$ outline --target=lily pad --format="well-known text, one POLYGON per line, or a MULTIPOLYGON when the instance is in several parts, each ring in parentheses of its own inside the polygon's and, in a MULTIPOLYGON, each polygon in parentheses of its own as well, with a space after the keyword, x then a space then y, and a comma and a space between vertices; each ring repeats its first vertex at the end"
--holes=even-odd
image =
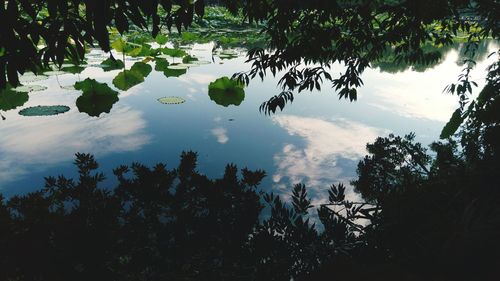
POLYGON ((178 64, 173 64, 169 66, 168 65, 168 69, 179 70, 184 70, 188 68, 186 65, 178 64))
POLYGON ((130 71, 140 73, 143 77, 147 77, 151 72, 152 71, 152 67, 148 64, 143 62, 137 62, 131 67, 130 71))
POLYGON ((168 41, 168 37, 162 34, 158 34, 155 38, 155 40, 158 44, 163 45, 167 43, 168 41))
POLYGON ((245 97, 244 86, 240 83, 227 77, 222 77, 213 82, 209 84, 209 96, 211 100, 218 104, 222 106, 227 107, 231 105, 239 106, 245 97))
POLYGON ((40 106, 36 106, 23 109, 19 112, 20 115, 25 116, 49 116, 61 114, 66 112, 70 110, 70 107, 62 105, 48 106, 42 106, 38 105, 40 106))
POLYGON ((121 72, 113 79, 113 85, 117 88, 121 90, 125 91, 143 82, 144 82, 144 78, 142 74, 138 72, 129 70, 125 70, 121 72))
POLYGON ((38 85, 25 85, 14 88, 13 90, 19 92, 33 92, 46 90, 47 88, 46 86, 38 85))
POLYGON ((183 64, 184 63, 187 64, 198 61, 198 58, 190 56, 190 55, 186 56, 182 59, 183 64))
POLYGON ((202 65, 212 64, 211 63, 213 62, 202 60, 197 60, 199 61, 195 61, 191 62, 191 64, 202 65))
POLYGON ((122 60, 118 60, 110 58, 108 58, 100 63, 100 67, 106 72, 110 71, 124 68, 124 63, 122 60))
POLYGON ((178 97, 172 96, 168 96, 170 97, 163 97, 158 99, 159 102, 163 104, 181 104, 185 102, 185 99, 178 97))
POLYGON ((80 66, 74 65, 76 66, 72 66, 62 67, 61 70, 68 73, 77 74, 81 73, 84 69, 85 71, 85 67, 81 66, 80 66))
POLYGON ((28 101, 29 97, 27 92, 20 92, 12 90, 9 86, 5 89, 0 91, 0 110, 5 111, 11 110, 23 105, 28 101))
POLYGON ((91 116, 98 117, 102 113, 109 113, 113 105, 119 100, 118 96, 118 92, 114 91, 106 84, 97 82, 96 80, 87 78, 84 81, 75 83, 75 89, 83 91, 83 94, 77 99, 76 104, 80 112, 84 112, 91 116))
POLYGON ((178 69, 173 69, 169 67, 165 70, 163 72, 166 77, 180 77, 182 75, 187 73, 187 69, 186 68, 178 69))
POLYGON ((161 50, 163 54, 167 55, 171 57, 183 57, 187 55, 187 54, 184 50, 178 49, 166 48, 162 48, 161 50))
POLYGON ((160 58, 156 58, 155 63, 155 70, 158 71, 165 71, 168 67, 170 65, 168 61, 166 59, 160 58))

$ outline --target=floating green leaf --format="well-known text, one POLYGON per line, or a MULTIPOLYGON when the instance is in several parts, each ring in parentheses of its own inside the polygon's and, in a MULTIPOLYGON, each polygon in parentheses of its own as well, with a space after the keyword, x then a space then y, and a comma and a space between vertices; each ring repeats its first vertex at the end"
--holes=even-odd
POLYGON ((102 61, 100 65, 105 72, 111 71, 113 70, 120 69, 124 68, 124 62, 121 60, 117 60, 113 58, 109 58, 103 61, 102 61))
POLYGON ((190 56, 190 55, 186 56, 182 59, 182 61, 185 65, 186 64, 192 63, 198 61, 198 58, 190 56))
POLYGON ((444 127, 440 135, 440 138, 443 139, 447 138, 453 135, 458 129, 464 120, 462 116, 460 108, 459 107, 452 115, 452 116, 448 122, 444 127))
POLYGON ((125 91, 143 82, 144 82, 144 78, 141 73, 134 71, 129 70, 125 70, 121 72, 113 79, 113 85, 117 88, 121 90, 125 91))
POLYGON ((244 86, 236 80, 229 79, 228 77, 222 77, 213 82, 209 86, 209 96, 211 100, 220 105, 227 107, 230 105, 234 105, 239 106, 245 97, 244 86))
POLYGON ((166 77, 179 77, 184 74, 186 74, 187 70, 186 68, 178 69, 166 68, 163 72, 166 77))
POLYGON ((74 74, 78 74, 85 70, 85 67, 81 66, 76 66, 77 65, 73 66, 69 66, 61 68, 62 71, 74 74))
POLYGON ((186 101, 182 98, 173 96, 168 96, 170 97, 163 97, 158 99, 159 102, 163 104, 180 104, 185 102, 186 101))
POLYGON ((19 112, 20 115, 25 116, 49 116, 61 114, 66 112, 70 110, 70 107, 62 105, 48 106, 42 106, 38 105, 40 106, 36 106, 23 109, 19 112))
POLYGON ((111 89, 107 84, 103 83, 98 83, 96 80, 87 78, 84 81, 75 83, 75 89, 83 91, 83 94, 77 99, 76 104, 80 112, 84 112, 91 116, 98 117, 102 113, 109 113, 114 103, 115 103, 119 100, 118 96, 118 92, 111 89))
POLYGON ((181 64, 170 64, 172 65, 168 66, 168 69, 177 70, 184 70, 188 68, 188 66, 181 64))
POLYGON ((162 48, 161 50, 163 54, 164 54, 171 57, 183 57, 187 55, 187 54, 184 50, 168 48, 162 48))
POLYGON ((161 58, 156 58, 155 61, 155 70, 158 71, 163 71, 167 70, 168 66, 169 66, 169 62, 165 59, 161 58))
POLYGON ((155 39, 155 40, 158 44, 163 45, 167 43, 168 39, 168 37, 162 34, 158 34, 155 39))
POLYGON ((20 92, 12 90, 12 88, 8 87, 0 91, 0 110, 4 111, 11 110, 23 105, 28 101, 29 97, 27 92, 20 92))
POLYGON ((148 64, 143 62, 137 62, 131 67, 130 71, 140 73, 143 77, 147 77, 151 72, 152 71, 152 67, 148 64))

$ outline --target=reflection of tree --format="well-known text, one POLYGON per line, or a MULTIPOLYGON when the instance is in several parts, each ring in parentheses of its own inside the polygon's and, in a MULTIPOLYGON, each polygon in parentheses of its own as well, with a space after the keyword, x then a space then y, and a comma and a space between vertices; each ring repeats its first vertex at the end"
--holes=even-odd
POLYGON ((137 164, 117 167, 114 171, 118 184, 115 189, 103 189, 99 187, 105 176, 95 171, 99 166, 91 155, 77 153, 78 180, 48 177, 43 190, 0 201, 0 223, 5 231, 0 232, 0 271, 7 280, 91 280, 98 276, 110 280, 291 280, 329 280, 333 275, 345 276, 346 280, 365 280, 374 274, 387 280, 421 280, 471 280, 477 278, 486 280, 500 262, 495 255, 500 249, 498 240, 500 195, 498 189, 500 182, 495 172, 500 168, 498 157, 498 143, 487 139, 498 128, 486 126, 483 135, 474 137, 475 131, 464 131, 466 150, 478 145, 488 149, 465 156, 458 150, 455 142, 432 144, 433 157, 419 144, 414 143, 413 136, 380 138, 367 147, 370 154, 358 165, 359 178, 352 184, 368 201, 350 202, 344 197, 346 188, 343 184, 332 185, 328 191, 328 203, 316 208, 318 229, 310 219, 311 201, 303 184, 293 186, 291 204, 283 202, 278 196, 260 191, 257 187, 266 173, 242 169, 240 178, 236 166, 227 164, 223 177, 212 180, 196 171, 197 156, 193 152, 183 153, 178 168, 169 170, 162 163, 150 168, 137 164))
POLYGON ((459 44, 449 45, 438 47, 431 44, 427 44, 421 49, 430 56, 429 60, 425 63, 418 62, 414 63, 408 63, 403 61, 399 59, 392 50, 386 51, 385 55, 380 58, 376 61, 371 64, 373 68, 379 68, 381 72, 396 73, 403 72, 410 69, 419 72, 423 72, 428 69, 430 69, 442 63, 450 51, 459 47, 459 44))

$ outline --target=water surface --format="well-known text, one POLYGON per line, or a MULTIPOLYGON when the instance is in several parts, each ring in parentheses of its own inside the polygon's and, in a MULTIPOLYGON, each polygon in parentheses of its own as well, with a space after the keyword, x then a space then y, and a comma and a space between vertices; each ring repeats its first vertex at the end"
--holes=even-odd
MULTIPOLYGON (((285 195, 289 193, 293 183, 304 182, 310 189, 315 203, 325 202, 324 193, 332 183, 343 182, 347 184, 355 175, 357 162, 366 154, 365 145, 379 136, 416 132, 418 141, 428 144, 438 139, 441 129, 458 105, 457 97, 441 93, 448 83, 455 82, 463 66, 458 63, 460 52, 451 49, 440 64, 419 72, 408 69, 394 73, 384 72, 377 68, 366 71, 363 76, 365 86, 359 90, 358 101, 352 103, 339 98, 327 84, 321 92, 306 92, 297 94, 294 102, 278 114, 267 116, 258 111, 260 103, 279 93, 276 78, 269 77, 262 81, 255 79, 246 90, 246 97, 240 106, 223 107, 211 101, 208 95, 208 84, 221 76, 230 76, 236 72, 249 69, 243 56, 229 60, 214 59, 214 63, 191 68, 180 78, 166 78, 162 72, 153 71, 143 83, 119 94, 119 100, 108 114, 92 117, 78 111, 75 102, 81 92, 64 87, 89 77, 110 84, 119 71, 104 72, 101 68, 90 66, 79 75, 65 74, 32 83, 47 86, 47 90, 30 93, 30 99, 24 106, 4 113, 6 120, 0 123, 0 192, 7 196, 32 191, 44 186, 44 176, 64 174, 68 176, 77 175, 72 164, 76 152, 93 153, 108 176, 107 185, 113 185, 112 169, 118 165, 139 162, 149 165, 164 161, 170 169, 178 164, 180 152, 187 150, 197 151, 199 155, 199 171, 213 177, 222 175, 226 163, 236 163, 240 168, 265 169, 268 175, 261 187, 285 195), (70 106, 70 111, 62 115, 43 117, 23 117, 18 114, 19 110, 31 106, 58 104, 70 106), (187 102, 177 105, 160 104, 157 99, 165 96, 180 96, 187 102)), ((483 57, 471 75, 482 88, 489 61, 483 57)), ((212 60, 211 44, 193 46, 189 53, 205 60, 212 60)), ((89 56, 89 65, 96 64, 108 57, 95 49, 89 56)), ((337 66, 332 69, 332 74, 340 72, 341 68, 337 66)))

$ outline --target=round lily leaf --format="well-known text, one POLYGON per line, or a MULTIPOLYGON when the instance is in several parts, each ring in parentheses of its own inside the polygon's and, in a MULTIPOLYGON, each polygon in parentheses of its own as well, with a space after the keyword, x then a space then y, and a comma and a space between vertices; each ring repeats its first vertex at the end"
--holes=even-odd
POLYGON ((158 71, 164 71, 168 68, 169 64, 169 63, 166 59, 160 58, 156 58, 155 61, 155 70, 158 71))
POLYGON ((173 69, 169 67, 165 70, 163 72, 166 77, 180 77, 182 75, 187 73, 187 69, 185 68, 177 69, 173 69))
POLYGON ((200 65, 205 65, 210 64, 213 62, 202 60, 197 60, 199 61, 195 61, 191 62, 191 64, 200 65))
POLYGON ((117 88, 121 90, 126 91, 131 88, 143 82, 144 82, 144 78, 142 74, 138 72, 129 70, 125 70, 121 72, 113 79, 113 85, 117 88))
POLYGON ((222 77, 213 82, 209 84, 209 96, 211 100, 220 105, 226 107, 233 105, 237 106, 241 104, 245 97, 244 86, 240 83, 227 77, 222 77))
POLYGON ((182 60, 183 63, 188 64, 193 62, 198 61, 198 58, 190 56, 191 55, 186 55, 188 56, 185 56, 182 60))
POLYGON ((173 64, 169 66, 168 65, 168 69, 179 70, 184 70, 188 68, 189 67, 184 64, 173 64))
POLYGON ((170 97, 163 97, 158 99, 159 102, 163 104, 181 104, 185 102, 185 99, 178 97, 172 96, 168 96, 170 97))
POLYGON ((143 62, 137 62, 131 67, 130 71, 139 73, 144 77, 146 77, 151 73, 152 69, 151 65, 148 64, 143 62))
POLYGON ((46 86, 38 85, 25 85, 14 88, 13 90, 19 92, 33 92, 46 90, 47 88, 46 86))
POLYGON ((78 74, 85 70, 85 67, 81 66, 75 66, 77 65, 73 66, 62 67, 61 70, 68 73, 74 74, 78 74))
POLYGON ((161 50, 163 54, 164 54, 171 57, 183 57, 187 55, 187 54, 184 50, 178 49, 166 48, 162 48, 161 50))
POLYGON ((7 88, 0 91, 0 110, 5 111, 11 110, 23 105, 28 101, 29 97, 27 92, 20 92, 12 90, 9 86, 7 88))
POLYGON ((109 113, 113 105, 119 100, 118 96, 118 92, 111 89, 107 84, 103 83, 98 83, 96 80, 87 78, 84 81, 75 83, 75 89, 83 91, 83 94, 77 99, 76 104, 80 112, 86 112, 89 116, 98 117, 102 113, 109 113))
POLYGON ((23 109, 19 112, 20 115, 25 116, 49 116, 61 114, 66 112, 70 110, 70 107, 62 105, 48 106, 42 106, 38 105, 40 106, 36 106, 23 109))
POLYGON ((110 71, 124 68, 124 63, 122 60, 118 60, 110 58, 107 59, 101 62, 99 66, 106 72, 110 71))

